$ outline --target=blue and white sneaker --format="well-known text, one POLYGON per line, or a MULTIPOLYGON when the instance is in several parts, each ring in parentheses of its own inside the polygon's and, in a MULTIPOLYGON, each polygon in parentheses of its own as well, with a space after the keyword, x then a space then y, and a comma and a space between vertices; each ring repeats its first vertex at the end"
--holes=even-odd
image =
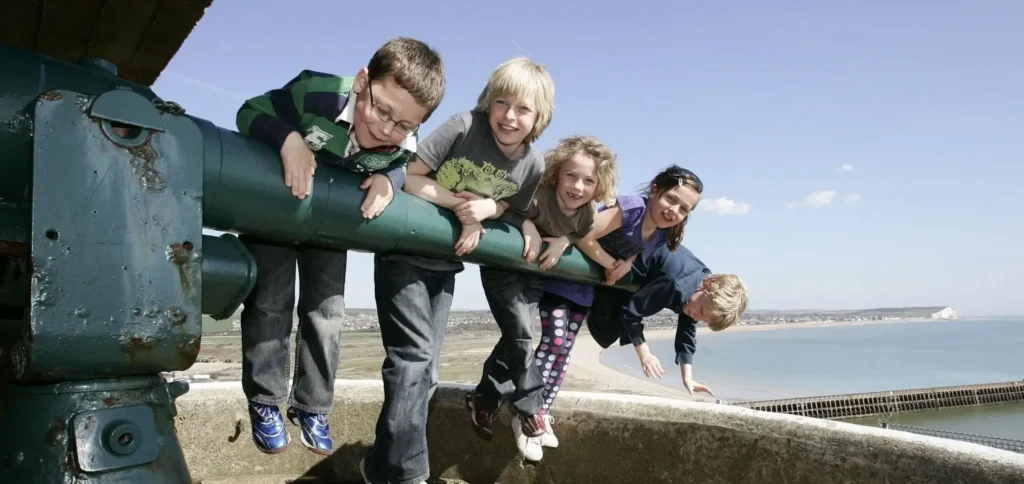
POLYGON ((329 426, 326 415, 309 413, 296 408, 290 407, 288 411, 289 420, 294 424, 296 419, 301 430, 301 439, 302 444, 317 454, 326 455, 330 455, 333 450, 333 444, 331 439, 329 426))
POLYGON ((277 406, 273 406, 249 402, 249 414, 251 423, 253 440, 258 449, 263 452, 271 454, 280 453, 286 449, 290 440, 283 418, 277 406))

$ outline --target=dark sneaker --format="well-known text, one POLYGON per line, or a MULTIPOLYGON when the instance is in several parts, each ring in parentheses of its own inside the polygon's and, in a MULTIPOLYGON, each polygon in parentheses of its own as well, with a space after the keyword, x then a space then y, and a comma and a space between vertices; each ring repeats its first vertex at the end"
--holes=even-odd
POLYGON ((465 397, 466 403, 466 408, 470 415, 470 420, 474 430, 482 439, 489 440, 493 437, 492 424, 496 412, 487 411, 476 396, 474 392, 468 392, 465 397))
POLYGON ((547 429, 545 420, 541 414, 537 414, 528 417, 526 416, 520 416, 521 426, 522 433, 528 437, 533 438, 541 437, 545 434, 547 429))
POLYGON ((326 415, 309 413, 299 409, 293 408, 289 408, 289 419, 294 425, 298 419, 297 425, 300 427, 302 444, 317 454, 326 455, 330 455, 333 449, 333 445, 327 420, 326 415))
POLYGON ((249 413, 252 430, 253 441, 260 451, 271 454, 275 454, 283 451, 287 448, 290 438, 286 428, 284 420, 277 406, 272 406, 249 402, 249 413))

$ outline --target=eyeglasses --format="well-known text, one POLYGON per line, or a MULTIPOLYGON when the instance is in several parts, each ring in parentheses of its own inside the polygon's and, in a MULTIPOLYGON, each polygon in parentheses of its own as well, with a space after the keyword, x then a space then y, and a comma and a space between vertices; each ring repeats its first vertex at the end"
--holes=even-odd
POLYGON ((400 123, 394 120, 389 113, 385 112, 374 100, 372 89, 372 86, 368 80, 367 85, 370 97, 371 107, 371 111, 378 119, 386 124, 389 123, 393 123, 394 130, 403 136, 407 137, 412 135, 418 131, 419 125, 410 127, 407 123, 400 123))

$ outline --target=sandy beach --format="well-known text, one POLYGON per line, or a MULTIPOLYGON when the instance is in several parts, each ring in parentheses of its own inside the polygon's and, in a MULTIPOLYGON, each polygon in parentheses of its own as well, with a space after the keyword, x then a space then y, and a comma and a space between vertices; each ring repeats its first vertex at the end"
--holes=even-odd
MULTIPOLYGON (((568 375, 562 387, 567 390, 638 394, 693 400, 714 400, 704 393, 691 395, 686 390, 669 386, 655 380, 626 374, 603 364, 600 360, 603 350, 584 329, 576 340, 568 375)), ((471 384, 479 382, 482 365, 501 334, 491 325, 474 325, 474 327, 450 327, 443 347, 440 365, 441 381, 471 384)), ((239 380, 241 375, 240 340, 238 335, 208 335, 203 338, 199 361, 186 371, 173 373, 178 378, 198 375, 219 380, 239 380)), ((353 331, 345 333, 337 379, 379 379, 384 354, 378 331, 353 331)), ((813 327, 848 326, 903 323, 907 320, 876 320, 849 322, 823 321, 799 323, 734 326, 723 332, 774 331, 813 327)), ((673 338, 676 330, 672 328, 650 328, 644 333, 648 341, 673 338)), ((680 370, 670 361, 661 361, 665 371, 662 381, 681 381, 680 370)), ((705 328, 698 328, 699 338, 714 337, 715 333, 705 328)))

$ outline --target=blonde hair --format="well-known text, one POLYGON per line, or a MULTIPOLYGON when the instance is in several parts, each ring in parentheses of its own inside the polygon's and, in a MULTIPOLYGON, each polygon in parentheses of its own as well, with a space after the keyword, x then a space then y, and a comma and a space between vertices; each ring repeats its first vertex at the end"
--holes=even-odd
POLYGON ((525 57, 516 57, 505 62, 498 66, 492 74, 478 100, 476 111, 489 114, 491 102, 500 97, 511 96, 521 99, 534 98, 537 119, 532 131, 524 139, 524 144, 529 144, 538 139, 551 122, 554 110, 554 95, 555 89, 553 80, 545 67, 532 61, 525 57))
POLYGON ((594 160, 597 174, 597 184, 592 199, 608 206, 614 203, 617 192, 617 185, 618 179, 616 167, 616 154, 596 138, 591 136, 571 136, 560 140, 557 146, 547 152, 545 157, 546 165, 540 183, 540 187, 552 188, 557 186, 562 166, 577 153, 584 155, 594 160))
POLYGON ((728 274, 713 274, 704 279, 703 289, 710 300, 710 309, 711 315, 707 324, 712 331, 721 331, 733 325, 739 320, 746 310, 748 301, 747 288, 743 280, 736 275, 728 274))

